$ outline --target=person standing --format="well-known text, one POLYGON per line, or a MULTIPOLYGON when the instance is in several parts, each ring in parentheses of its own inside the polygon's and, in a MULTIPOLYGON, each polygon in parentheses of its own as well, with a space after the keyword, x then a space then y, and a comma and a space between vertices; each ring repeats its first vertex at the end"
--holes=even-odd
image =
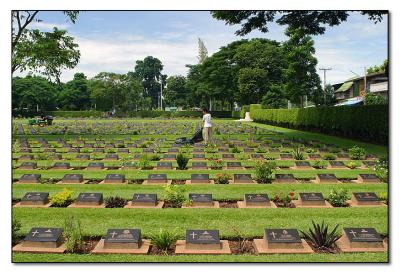
POLYGON ((202 122, 203 120, 203 137, 206 145, 211 142, 212 142, 212 130, 211 115, 208 111, 208 109, 204 107, 205 108, 202 108, 203 113, 203 117, 202 122))

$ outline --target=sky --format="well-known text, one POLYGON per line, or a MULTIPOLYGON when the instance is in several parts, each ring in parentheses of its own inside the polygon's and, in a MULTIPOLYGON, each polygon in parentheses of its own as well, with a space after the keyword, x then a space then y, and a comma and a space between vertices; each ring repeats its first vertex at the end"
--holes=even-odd
MULTIPOLYGON (((285 27, 271 24, 268 33, 254 31, 245 36, 236 36, 235 32, 240 26, 227 26, 225 22, 216 20, 206 11, 89 11, 81 12, 76 23, 72 24, 61 11, 41 11, 38 17, 43 21, 33 23, 30 28, 37 28, 47 32, 54 27, 67 30, 69 34, 74 37, 81 53, 80 63, 73 69, 63 71, 61 78, 64 82, 72 79, 75 72, 83 72, 90 78, 101 72, 125 73, 134 70, 135 62, 151 55, 161 60, 164 66, 163 73, 169 75, 186 75, 187 71, 186 64, 197 64, 198 46, 198 37, 203 40, 208 50, 209 56, 216 52, 220 47, 239 39, 249 39, 257 37, 284 41, 288 38, 284 34, 285 27)), ((381 23, 374 23, 358 13, 351 13, 347 21, 338 26, 328 27, 324 35, 313 36, 318 62, 318 71, 323 81, 323 73, 319 68, 332 68, 327 74, 327 83, 338 83, 354 76, 353 72, 359 75, 363 75, 364 67, 379 65, 388 57, 387 20, 386 16, 381 23)))

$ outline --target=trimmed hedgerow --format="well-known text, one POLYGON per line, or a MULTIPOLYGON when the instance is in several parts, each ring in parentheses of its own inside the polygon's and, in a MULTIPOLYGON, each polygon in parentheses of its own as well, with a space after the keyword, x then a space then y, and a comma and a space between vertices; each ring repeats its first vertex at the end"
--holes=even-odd
POLYGON ((387 105, 371 105, 350 107, 346 106, 334 107, 324 107, 296 109, 257 109, 254 104, 250 106, 252 119, 257 122, 291 128, 314 131, 353 138, 363 140, 384 143, 388 143, 389 123, 389 110, 387 105))

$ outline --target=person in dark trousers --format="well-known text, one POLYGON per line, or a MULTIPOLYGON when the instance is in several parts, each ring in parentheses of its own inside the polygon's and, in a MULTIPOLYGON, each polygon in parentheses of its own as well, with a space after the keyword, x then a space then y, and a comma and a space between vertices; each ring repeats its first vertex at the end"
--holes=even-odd
POLYGON ((205 144, 211 143, 212 141, 212 128, 211 115, 206 107, 202 108, 203 114, 202 122, 203 122, 202 126, 203 130, 203 136, 205 144))

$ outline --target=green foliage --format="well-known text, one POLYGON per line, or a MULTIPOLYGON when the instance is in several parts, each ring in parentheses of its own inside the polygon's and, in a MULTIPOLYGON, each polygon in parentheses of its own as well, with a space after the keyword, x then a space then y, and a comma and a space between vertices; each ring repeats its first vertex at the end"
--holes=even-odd
POLYGON ((382 65, 370 67, 367 70, 367 74, 370 75, 368 74, 380 73, 387 72, 388 64, 389 66, 388 61, 388 59, 385 59, 382 65))
POLYGON ((327 168, 328 164, 326 161, 320 160, 316 160, 311 163, 312 167, 316 168, 317 169, 323 169, 327 168))
POLYGON ((303 152, 301 152, 300 148, 296 148, 290 153, 292 154, 294 159, 297 160, 304 160, 305 156, 303 152))
POLYGON ((168 255, 168 251, 172 249, 172 247, 175 243, 179 237, 177 233, 173 231, 168 230, 160 229, 159 233, 152 236, 151 237, 151 242, 155 247, 156 245, 157 249, 161 251, 164 255, 168 255))
POLYGON ((214 159, 210 160, 210 165, 211 169, 216 170, 222 169, 224 165, 224 162, 222 160, 218 159, 214 159))
POLYGON ((251 116, 254 121, 278 126, 306 130, 313 130, 324 133, 337 135, 369 141, 373 140, 374 142, 387 143, 388 139, 389 125, 388 105, 374 105, 372 106, 365 106, 349 107, 345 106, 331 107, 319 107, 300 109, 255 109, 251 110, 251 116))
POLYGON ((188 91, 186 87, 186 78, 183 76, 171 76, 167 78, 167 86, 164 93, 163 94, 165 97, 165 102, 170 106, 182 107, 186 107, 187 105, 187 101, 188 91))
POLYGON ((377 94, 371 93, 367 93, 364 98, 364 104, 367 105, 379 105, 388 104, 388 103, 384 96, 377 94))
POLYGON ((112 197, 108 197, 104 200, 106 208, 123 208, 127 203, 127 201, 123 198, 116 196, 115 197, 111 196, 112 197))
POLYGON ((341 234, 338 231, 339 225, 335 225, 335 227, 329 232, 329 226, 323 220, 321 224, 317 224, 312 220, 313 227, 308 229, 308 231, 301 231, 301 233, 305 238, 306 240, 310 241, 314 248, 323 251, 333 251, 334 245, 335 247, 335 242, 341 238, 341 234))
POLYGON ((188 162, 189 160, 189 159, 185 154, 181 153, 179 153, 176 158, 177 164, 178 165, 177 169, 181 170, 185 170, 188 162))
POLYGON ((287 105, 287 100, 285 99, 285 95, 283 91, 285 86, 281 85, 272 85, 266 93, 262 98, 262 105, 264 109, 272 109, 285 108, 287 105))
POLYGON ((359 168, 361 165, 362 164, 358 161, 348 161, 350 162, 346 162, 346 164, 345 164, 348 168, 353 169, 359 168))
POLYGON ((184 203, 186 199, 185 194, 185 189, 182 187, 175 185, 169 185, 164 187, 164 201, 168 203, 171 207, 176 208, 181 207, 183 203, 184 203))
POLYGON ((275 193, 274 196, 273 201, 276 203, 280 206, 285 207, 294 207, 292 200, 294 200, 295 196, 295 192, 292 191, 288 193, 278 192, 280 193, 275 193))
POLYGON ((145 170, 153 168, 151 166, 149 155, 145 154, 143 155, 139 158, 138 167, 139 165, 140 169, 145 170))
POLYGON ((63 234, 65 241, 65 247, 67 251, 67 252, 74 253, 79 253, 83 252, 84 244, 84 240, 81 228, 81 224, 79 219, 78 219, 73 216, 69 215, 68 217, 64 219, 64 227, 63 225, 64 230, 63 234))
POLYGON ((19 236, 19 232, 22 226, 21 222, 18 219, 14 218, 12 220, 12 242, 14 245, 17 241, 19 236))
POLYGON ((336 160, 337 156, 336 158, 336 155, 332 154, 326 154, 322 156, 323 159, 328 160, 336 160))
POLYGON ((63 191, 57 193, 50 196, 49 200, 52 204, 52 206, 57 207, 66 207, 71 204, 74 200, 72 196, 73 192, 72 191, 65 188, 64 187, 63 191))
POLYGON ((77 73, 74 75, 74 79, 66 83, 63 87, 61 91, 58 95, 58 103, 63 109, 72 110, 79 110, 86 109, 90 107, 90 94, 86 77, 83 73, 77 73))
POLYGON ((364 159, 366 155, 366 150, 364 148, 357 146, 353 146, 353 147, 349 149, 349 155, 351 159, 358 160, 364 159))
POLYGON ((346 189, 342 189, 336 190, 338 189, 333 189, 329 194, 329 195, 327 199, 334 207, 347 207, 348 205, 346 202, 348 199, 349 201, 348 192, 346 189))
POLYGON ((232 178, 232 176, 228 173, 218 173, 215 178, 214 181, 215 184, 229 184, 229 180, 233 179, 232 178))
POLYGON ((238 147, 234 146, 231 150, 232 153, 240 153, 241 151, 238 147))
POLYGON ((381 157, 377 162, 377 163, 374 168, 377 176, 384 182, 388 183, 388 169, 389 167, 387 157, 385 156, 386 157, 381 157))
POLYGON ((266 184, 267 183, 271 183, 273 179, 273 173, 276 168, 276 166, 275 162, 271 161, 263 161, 261 160, 257 162, 255 166, 255 177, 258 183, 266 184))

